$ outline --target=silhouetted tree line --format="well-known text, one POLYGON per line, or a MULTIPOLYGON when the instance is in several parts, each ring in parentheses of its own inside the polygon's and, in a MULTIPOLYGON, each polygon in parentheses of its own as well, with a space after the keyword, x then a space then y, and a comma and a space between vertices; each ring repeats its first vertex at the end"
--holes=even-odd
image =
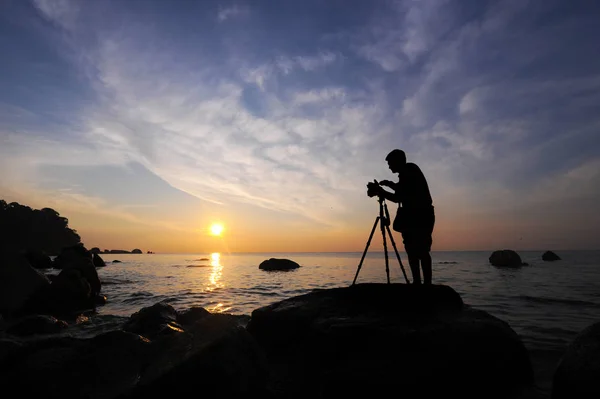
POLYGON ((68 227, 68 219, 62 216, 52 208, 34 209, 16 202, 9 203, 0 199, 0 251, 4 252, 41 251, 51 256, 59 254, 63 248, 79 244, 81 239, 75 230, 68 227))

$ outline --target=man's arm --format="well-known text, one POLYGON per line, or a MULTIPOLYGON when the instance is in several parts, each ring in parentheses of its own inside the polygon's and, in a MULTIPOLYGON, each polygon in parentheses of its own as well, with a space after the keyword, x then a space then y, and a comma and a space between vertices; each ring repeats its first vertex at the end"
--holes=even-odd
POLYGON ((398 192, 397 194, 398 185, 400 184, 387 180, 383 180, 379 182, 380 188, 382 195, 385 199, 390 201, 393 202, 398 203, 400 202, 398 192), (394 190, 394 193, 391 193, 383 189, 381 186, 386 186, 394 190))
POLYGON ((380 194, 383 198, 392 202, 398 203, 399 201, 398 195, 395 193, 393 193, 389 192, 381 187, 379 188, 380 194))

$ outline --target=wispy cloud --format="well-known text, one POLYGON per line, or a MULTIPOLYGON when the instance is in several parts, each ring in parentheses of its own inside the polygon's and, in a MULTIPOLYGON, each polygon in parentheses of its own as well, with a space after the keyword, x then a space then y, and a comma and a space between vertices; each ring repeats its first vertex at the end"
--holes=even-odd
POLYGON ((220 8, 217 15, 218 22, 223 22, 230 19, 243 16, 248 15, 250 11, 248 7, 240 5, 235 4, 229 7, 220 8))
MULTIPOLYGON (((583 13, 575 12, 556 23, 538 24, 529 17, 532 7, 552 11, 555 3, 515 1, 484 3, 470 9, 453 0, 423 2, 404 0, 375 5, 363 15, 343 14, 333 23, 326 22, 327 3, 290 10, 280 4, 269 10, 237 4, 227 7, 205 6, 202 23, 185 17, 198 13, 174 8, 164 13, 121 13, 120 5, 105 5, 100 19, 94 4, 34 1, 37 12, 62 30, 69 30, 68 40, 51 44, 56 48, 70 46, 68 66, 87 94, 77 97, 80 108, 69 113, 48 112, 43 102, 0 98, 2 146, 0 165, 14 168, 0 182, 34 181, 44 165, 140 164, 176 188, 223 207, 247 204, 336 226, 349 226, 370 205, 364 198, 364 182, 389 175, 383 158, 391 148, 401 148, 426 171, 440 214, 492 213, 508 202, 521 210, 545 203, 544 193, 551 181, 561 182, 551 194, 566 201, 600 196, 592 184, 598 177, 590 172, 600 155, 598 138, 600 91, 599 61, 579 62, 585 54, 593 54, 595 23, 583 13), (244 16, 246 27, 241 35, 234 21, 244 16), (130 20, 108 19, 106 15, 132 15, 130 20), (182 13, 175 22, 165 15, 182 13)), ((40 96, 50 104, 52 94, 40 96)))

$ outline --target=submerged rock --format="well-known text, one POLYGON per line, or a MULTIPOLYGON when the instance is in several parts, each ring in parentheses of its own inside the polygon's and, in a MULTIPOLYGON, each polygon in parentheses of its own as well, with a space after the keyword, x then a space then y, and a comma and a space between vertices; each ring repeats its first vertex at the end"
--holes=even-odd
POLYGON ((519 267, 525 265, 522 261, 518 253, 512 250, 504 249, 506 250, 498 250, 493 252, 489 258, 489 262, 494 266, 505 267, 519 267))
POLYGON ((277 270, 282 271, 295 269, 301 266, 297 263, 288 259, 271 258, 264 261, 259 265, 259 269, 268 271, 272 271, 277 270))
POLYGON ((552 395, 552 399, 571 399, 596 398, 600 397, 600 321, 588 327, 579 333, 569 345, 558 366, 553 379, 552 395))
POLYGON ((561 259, 558 255, 551 251, 547 251, 542 254, 542 260, 547 261, 554 261, 561 260, 561 259))
POLYGON ((464 305, 459 294, 447 286, 424 286, 389 284, 360 284, 351 287, 321 290, 289 299, 255 310, 252 314, 248 329, 266 351, 270 361, 273 379, 271 384, 281 397, 338 397, 362 395, 375 396, 393 392, 406 397, 436 397, 501 397, 533 383, 533 372, 527 351, 517 335, 507 323, 485 312, 464 305))

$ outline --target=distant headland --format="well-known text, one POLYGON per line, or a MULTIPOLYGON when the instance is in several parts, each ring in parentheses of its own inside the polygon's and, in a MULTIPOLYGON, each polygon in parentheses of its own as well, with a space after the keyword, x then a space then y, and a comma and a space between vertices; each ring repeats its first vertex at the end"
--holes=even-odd
MULTIPOLYGON (((143 251, 137 248, 130 251, 126 250, 118 249, 107 249, 101 250, 99 247, 95 247, 90 250, 92 253, 101 254, 143 254, 143 251)), ((145 253, 149 254, 153 254, 152 250, 145 253)))
POLYGON ((0 232, 3 238, 0 242, 0 253, 11 252, 18 252, 41 253, 51 256, 59 254, 63 248, 70 247, 81 243, 81 239, 75 230, 68 227, 68 219, 62 216, 52 208, 35 209, 15 202, 9 203, 0 199, 0 232))
MULTIPOLYGON (((8 203, 0 198, 0 232, 3 238, 0 242, 0 253, 7 253, 11 252, 33 254, 42 254, 46 256, 58 256, 64 248, 72 247, 79 244, 83 244, 79 235, 76 230, 69 228, 67 218, 63 217, 55 210, 51 208, 33 209, 31 207, 14 202, 8 203)), ((98 254, 143 254, 142 250, 137 248, 130 251, 119 249, 102 249, 95 247, 89 251, 98 254)), ((146 254, 154 254, 151 250, 146 254)))

